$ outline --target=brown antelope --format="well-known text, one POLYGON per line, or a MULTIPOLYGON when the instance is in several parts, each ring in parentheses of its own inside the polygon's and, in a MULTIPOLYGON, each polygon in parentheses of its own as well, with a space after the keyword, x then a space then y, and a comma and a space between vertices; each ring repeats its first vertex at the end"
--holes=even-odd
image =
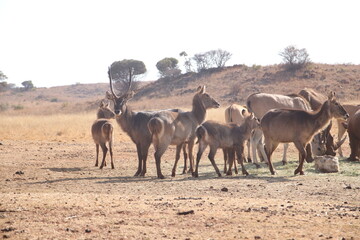
POLYGON ((198 177, 198 169, 200 160, 202 155, 204 151, 209 144, 210 150, 208 157, 215 170, 220 178, 221 174, 216 164, 214 159, 216 152, 218 148, 226 149, 229 155, 229 168, 226 174, 228 175, 232 175, 232 164, 235 159, 235 152, 238 158, 238 162, 241 166, 243 174, 248 175, 243 163, 244 157, 244 147, 245 141, 249 139, 251 133, 255 128, 259 126, 259 122, 257 118, 256 119, 252 113, 250 116, 246 117, 244 123, 239 126, 239 125, 232 123, 227 124, 223 124, 212 121, 207 121, 201 125, 197 128, 196 132, 197 138, 198 136, 199 147, 196 160, 196 166, 195 171, 193 174, 194 177, 198 177))
MULTIPOLYGON (((119 96, 114 92, 112 80, 111 67, 109 67, 108 75, 110 83, 110 88, 111 92, 107 92, 107 99, 114 101, 114 111, 116 115, 116 121, 120 126, 123 131, 127 133, 136 146, 138 159, 138 168, 134 176, 145 176, 147 168, 147 161, 148 151, 150 146, 152 142, 152 137, 148 128, 148 123, 150 119, 160 112, 153 111, 148 111, 138 112, 132 111, 130 107, 127 106, 127 102, 133 97, 134 93, 131 89, 132 81, 129 81, 128 84, 127 89, 119 96)), ((164 110, 167 111, 176 113, 182 110, 175 109, 164 110)), ((184 158, 186 153, 184 152, 184 158)))
POLYGON ((360 123, 360 110, 357 110, 350 118, 348 122, 348 132, 350 144, 351 152, 350 157, 347 159, 350 161, 359 161, 360 155, 360 127, 359 129, 360 123))
POLYGON ((309 143, 315 134, 327 126, 332 118, 343 119, 347 119, 348 115, 344 108, 335 100, 335 93, 331 92, 329 95, 328 100, 323 103, 319 111, 314 113, 301 110, 281 109, 274 109, 265 114, 261 120, 261 127, 263 131, 265 139, 265 148, 269 163, 269 168, 272 175, 276 174, 271 160, 271 156, 273 152, 277 147, 279 143, 286 143, 293 142, 298 150, 299 152, 300 162, 298 168, 293 173, 303 175, 303 165, 306 154, 306 150, 311 147, 309 143))
POLYGON ((149 120, 148 127, 152 135, 152 140, 155 150, 155 157, 157 168, 157 173, 159 178, 164 178, 160 170, 161 157, 167 149, 169 145, 176 145, 176 157, 172 172, 172 176, 175 177, 177 163, 180 157, 180 152, 182 147, 185 142, 188 144, 188 151, 190 162, 190 172, 193 172, 193 148, 194 144, 196 127, 204 121, 207 109, 212 108, 219 108, 219 103, 206 93, 205 86, 202 87, 199 87, 197 92, 193 98, 192 110, 188 112, 180 112, 164 111, 160 112, 149 120))
MULTIPOLYGON (((331 121, 330 124, 322 131, 318 134, 314 136, 311 145, 313 154, 319 156, 323 155, 327 155, 336 156, 336 151, 339 147, 339 149, 346 139, 346 137, 340 140, 335 144, 334 139, 330 132, 332 125, 331 121)), ((304 98, 309 103, 312 110, 315 111, 319 110, 321 107, 323 102, 327 100, 327 97, 324 95, 315 91, 315 90, 306 88, 301 90, 298 94, 304 98)), ((344 134, 345 130, 340 123, 339 133, 341 128, 344 134)), ((343 105, 346 111, 351 115, 347 108, 343 105)), ((339 137, 342 137, 343 133, 342 135, 339 137)))
POLYGON ((111 166, 114 170, 113 155, 112 149, 113 131, 113 127, 111 123, 108 119, 111 119, 115 117, 115 113, 109 108, 109 103, 105 103, 101 100, 100 106, 97 113, 97 120, 93 124, 91 130, 92 136, 94 141, 96 145, 96 159, 95 166, 98 167, 99 144, 101 146, 103 154, 102 162, 100 168, 101 170, 106 164, 106 160, 105 160, 108 149, 105 144, 108 143, 111 160, 111 166))
MULTIPOLYGON (((234 123, 240 125, 243 123, 245 118, 250 115, 250 114, 246 106, 243 106, 235 104, 231 104, 228 108, 225 109, 225 122, 228 123, 234 123)), ((228 154, 227 150, 223 148, 224 162, 224 173, 226 173, 227 172, 228 154)), ((250 138, 247 142, 248 155, 248 159, 249 163, 251 161, 250 152, 250 138)), ((234 161, 234 169, 236 174, 238 173, 236 165, 236 161, 234 161)))
MULTIPOLYGON (((344 104, 343 106, 344 108, 348 113, 350 117, 348 121, 349 121, 352 116, 360 109, 360 105, 358 105, 344 104)), ((342 120, 338 120, 337 122, 338 128, 338 140, 342 138, 346 131, 346 130, 343 125, 343 121, 342 120)), ((340 156, 343 157, 343 153, 340 144, 338 151, 340 156)))
MULTIPOLYGON (((279 108, 294 109, 310 111, 311 109, 309 105, 306 100, 299 96, 293 94, 288 96, 286 95, 275 94, 261 93, 256 93, 250 95, 247 99, 247 107, 249 111, 254 113, 256 118, 260 119, 270 110, 279 108)), ((258 165, 256 154, 256 150, 258 147, 261 153, 265 154, 263 147, 262 138, 262 134, 260 130, 257 130, 251 137, 251 145, 253 153, 253 162, 258 165)), ((285 165, 287 162, 287 155, 288 143, 284 144, 283 159, 282 161, 285 165)), ((268 160, 264 157, 266 162, 268 160)))
POLYGON ((145 176, 146 172, 146 163, 148 154, 148 150, 151 144, 151 135, 147 127, 148 121, 153 117, 156 112, 137 112, 133 111, 127 106, 127 102, 133 97, 134 93, 131 89, 131 85, 132 81, 129 81, 128 84, 127 89, 119 96, 116 95, 113 88, 111 69, 110 66, 108 73, 110 84, 110 88, 111 92, 107 92, 107 99, 114 101, 114 111, 116 115, 116 120, 119 125, 124 132, 126 132, 131 139, 135 144, 137 149, 138 163, 138 169, 135 174, 135 176, 145 176))

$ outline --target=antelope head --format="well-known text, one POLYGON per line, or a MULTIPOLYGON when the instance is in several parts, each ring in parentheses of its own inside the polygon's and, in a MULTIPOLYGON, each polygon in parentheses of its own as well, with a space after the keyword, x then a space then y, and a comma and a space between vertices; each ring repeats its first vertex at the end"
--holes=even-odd
POLYGON ((110 103, 107 101, 102 100, 100 103, 100 104, 98 112, 98 118, 102 118, 111 119, 115 117, 115 113, 110 109, 110 103))
POLYGON ((120 115, 126 111, 126 105, 127 101, 131 99, 133 97, 134 93, 135 92, 131 91, 131 86, 132 80, 129 81, 127 89, 121 96, 117 96, 117 95, 114 90, 112 81, 111 68, 109 66, 108 75, 110 83, 110 88, 111 92, 107 91, 106 94, 107 99, 112 100, 114 104, 114 110, 115 114, 119 116, 120 115))
POLYGON ((259 119, 255 117, 253 113, 250 114, 250 115, 245 118, 245 124, 246 124, 251 128, 249 129, 254 129, 260 127, 260 123, 259 119))
POLYGON ((213 98, 207 93, 206 92, 206 87, 204 86, 199 86, 197 89, 197 95, 205 108, 205 109, 214 108, 219 108, 220 106, 220 104, 213 98))
POLYGON ((346 120, 349 118, 349 115, 340 103, 336 101, 335 96, 335 92, 333 92, 331 91, 328 97, 328 101, 330 106, 330 111, 332 114, 334 118, 346 120))

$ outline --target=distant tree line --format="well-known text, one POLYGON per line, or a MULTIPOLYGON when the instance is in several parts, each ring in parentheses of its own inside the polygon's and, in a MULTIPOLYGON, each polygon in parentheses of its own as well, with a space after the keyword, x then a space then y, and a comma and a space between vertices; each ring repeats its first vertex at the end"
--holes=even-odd
POLYGON ((1 71, 0 72, 0 92, 3 92, 12 89, 16 89, 22 91, 27 91, 32 89, 35 88, 35 87, 32 82, 32 81, 29 80, 22 82, 22 88, 16 88, 15 84, 11 83, 9 83, 6 81, 4 80, 7 80, 7 76, 1 71))
MULTIPOLYGON (((197 53, 192 57, 188 57, 188 54, 184 51, 179 54, 180 56, 184 58, 184 65, 186 72, 200 72, 207 69, 214 68, 223 68, 230 59, 232 55, 231 53, 221 49, 216 49, 218 50, 213 50, 201 53, 197 53)), ((156 66, 158 70, 161 77, 175 77, 181 74, 181 70, 179 68, 177 59, 172 57, 167 57, 157 62, 156 66)))

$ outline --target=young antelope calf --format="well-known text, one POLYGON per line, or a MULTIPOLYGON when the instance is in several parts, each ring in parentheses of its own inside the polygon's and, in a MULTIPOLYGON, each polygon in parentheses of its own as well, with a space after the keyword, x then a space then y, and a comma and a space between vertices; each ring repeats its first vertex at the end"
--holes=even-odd
POLYGON ((207 121, 198 127, 196 131, 196 134, 198 138, 199 145, 199 149, 197 155, 195 172, 193 174, 194 177, 198 177, 198 168, 201 157, 204 151, 209 144, 210 146, 210 151, 208 157, 212 164, 215 170, 220 178, 221 174, 214 160, 214 157, 218 148, 224 149, 228 152, 229 156, 229 168, 226 174, 228 175, 232 175, 232 165, 234 161, 235 157, 235 151, 238 159, 238 162, 241 166, 243 174, 248 175, 248 173, 245 168, 243 164, 244 158, 244 145, 246 140, 248 140, 251 134, 252 130, 259 126, 259 122, 257 118, 256 119, 252 113, 250 116, 246 117, 244 123, 240 126, 236 124, 232 123, 227 124, 223 124, 212 121, 207 121))
POLYGON ((109 107, 109 103, 101 102, 99 109, 97 113, 97 120, 93 124, 91 130, 92 136, 94 141, 96 145, 96 161, 95 166, 98 167, 99 144, 102 147, 103 157, 100 169, 107 165, 105 159, 108 149, 105 144, 108 142, 111 160, 111 166, 114 170, 113 156, 112 147, 113 131, 113 127, 111 123, 108 119, 114 118, 115 114, 109 107))

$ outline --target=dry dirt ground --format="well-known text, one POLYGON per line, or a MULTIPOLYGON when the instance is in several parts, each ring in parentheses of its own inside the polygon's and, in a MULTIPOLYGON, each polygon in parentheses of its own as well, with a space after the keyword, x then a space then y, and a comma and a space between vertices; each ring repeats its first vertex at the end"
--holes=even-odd
MULTIPOLYGON (((167 178, 161 181, 155 177, 155 167, 152 148, 149 155, 147 177, 133 177, 137 167, 135 146, 130 142, 115 142, 115 170, 110 169, 109 165, 102 170, 94 167, 95 157, 95 146, 91 143, 63 142, 13 141, 3 141, 0 147, 0 195, 0 237, 12 239, 360 239, 360 184, 359 173, 351 174, 321 174, 314 172, 312 164, 307 164, 306 176, 292 176, 296 165, 295 159, 286 167, 281 166, 279 157, 274 161, 279 174, 272 177, 265 165, 259 170, 246 163, 250 176, 235 175, 218 178, 205 155, 199 170, 200 177, 196 179, 187 174, 182 175, 182 163, 178 165, 177 177, 170 177, 174 154, 174 147, 165 153, 162 163, 162 171, 167 178)), ((222 154, 218 152, 218 166, 222 168, 222 154)))

